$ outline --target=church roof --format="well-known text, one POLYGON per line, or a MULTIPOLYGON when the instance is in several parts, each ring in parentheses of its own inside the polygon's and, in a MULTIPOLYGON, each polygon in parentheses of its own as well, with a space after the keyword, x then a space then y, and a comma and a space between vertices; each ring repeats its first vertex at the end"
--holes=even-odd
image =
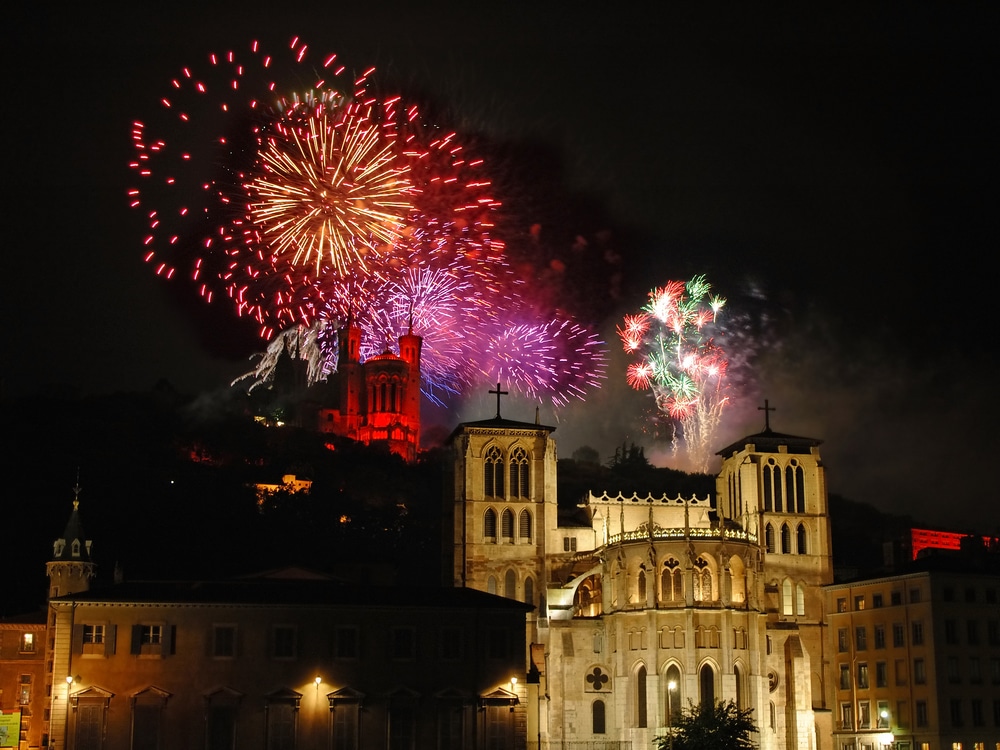
MULTIPOLYGON (((90 560, 90 550, 80 517, 79 510, 79 500, 74 498, 72 511, 60 541, 64 544, 56 544, 52 560, 57 561, 79 559, 83 557, 90 560), (74 540, 81 544, 77 554, 73 554, 72 544, 74 540)), ((79 488, 75 488, 75 493, 79 494, 79 488)))
POLYGON ((460 423, 450 435, 449 441, 466 429, 505 429, 528 430, 542 430, 550 433, 555 431, 555 427, 532 422, 525 422, 507 419, 497 416, 492 418, 483 420, 460 423))
POLYGON ((407 586, 362 586, 342 583, 332 580, 275 578, 243 578, 205 581, 130 581, 58 597, 51 601, 87 603, 135 603, 172 605, 181 604, 333 607, 454 608, 492 609, 530 611, 533 607, 525 603, 469 588, 459 588, 407 586))
POLYGON ((771 452, 777 454, 779 447, 785 447, 788 453, 797 453, 806 454, 811 452, 811 448, 819 445, 823 442, 818 439, 791 435, 775 432, 766 427, 764 431, 745 437, 718 451, 716 455, 727 457, 743 449, 748 445, 754 445, 756 451, 766 453, 771 452))

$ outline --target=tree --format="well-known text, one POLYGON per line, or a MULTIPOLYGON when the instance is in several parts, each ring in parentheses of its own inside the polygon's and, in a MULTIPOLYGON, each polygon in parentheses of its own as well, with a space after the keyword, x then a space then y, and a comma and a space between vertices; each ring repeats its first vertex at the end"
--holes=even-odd
POLYGON ((713 706, 700 706, 690 705, 673 724, 668 735, 656 739, 658 750, 749 750, 756 746, 750 736, 759 731, 751 717, 753 709, 740 710, 733 701, 724 702, 720 701, 713 706))

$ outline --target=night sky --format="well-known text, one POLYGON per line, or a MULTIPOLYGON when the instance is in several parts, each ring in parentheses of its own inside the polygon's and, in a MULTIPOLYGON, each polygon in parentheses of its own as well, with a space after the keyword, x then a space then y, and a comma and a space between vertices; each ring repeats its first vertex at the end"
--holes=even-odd
MULTIPOLYGON (((674 460, 643 426, 651 397, 628 389, 615 327, 625 313, 637 312, 651 286, 705 272, 732 309, 781 322, 770 340, 759 341, 753 382, 737 395, 720 431, 718 447, 763 428, 762 399, 774 406, 772 429, 822 439, 831 492, 956 530, 1000 531, 1000 504, 988 471, 998 453, 994 281, 996 177, 997 23, 987 4, 913 3, 764 12, 741 5, 693 11, 660 4, 596 14, 558 3, 469 4, 429 11, 383 3, 270 4, 205 3, 208 11, 187 2, 151 12, 132 10, 114 18, 79 5, 58 12, 50 5, 14 11, 3 24, 6 85, 4 132, 3 396, 10 399, 51 387, 82 394, 148 389, 163 377, 184 392, 213 392, 247 370, 256 342, 251 328, 237 324, 228 309, 206 309, 183 280, 165 283, 142 262, 142 219, 128 207, 131 122, 150 115, 178 68, 259 37, 277 48, 296 34, 361 69, 374 65, 385 80, 422 91, 459 114, 463 125, 493 139, 542 148, 569 202, 594 207, 580 233, 611 230, 628 274, 617 295, 601 299, 601 331, 609 346, 609 379, 586 401, 558 410, 542 405, 541 421, 556 425, 561 457, 590 444, 606 458, 625 441, 640 443, 660 463, 674 460)), ((481 396, 429 418, 449 429, 459 420, 487 418, 495 407, 484 382, 481 396)), ((514 225, 550 224, 538 206, 506 203, 514 225)), ((511 400, 503 416, 532 421, 533 405, 511 400)))

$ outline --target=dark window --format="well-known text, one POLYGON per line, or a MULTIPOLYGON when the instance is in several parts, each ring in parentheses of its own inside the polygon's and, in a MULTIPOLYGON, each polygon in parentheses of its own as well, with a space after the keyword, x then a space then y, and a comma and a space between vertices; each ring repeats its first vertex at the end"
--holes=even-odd
POLYGON ((231 658, 236 656, 236 627, 231 625, 216 625, 213 629, 213 649, 212 653, 214 657, 231 658))
POLYGON ((903 624, 899 623, 893 623, 893 643, 894 647, 901 647, 905 645, 905 629, 903 624))
POLYGON ((885 630, 884 625, 879 624, 874 626, 874 647, 877 649, 883 649, 886 647, 885 630))
POLYGON ((945 621, 945 642, 950 645, 956 645, 958 641, 956 622, 950 619, 945 621))
POLYGON ((596 700, 592 705, 592 734, 604 734, 606 731, 605 716, 605 703, 601 700, 596 700))
POLYGON ((274 658, 283 659, 290 659, 296 657, 296 629, 291 626, 275 626, 273 632, 273 654, 274 658))
POLYGON ((358 629, 353 627, 341 627, 336 630, 335 656, 339 659, 355 659, 359 657, 358 629))
POLYGON ((415 634, 413 628, 395 628, 392 630, 391 651, 392 658, 396 660, 412 660, 415 656, 415 634))
POLYGON ((883 596, 880 592, 872 595, 872 604, 873 608, 879 608, 883 607, 883 596))

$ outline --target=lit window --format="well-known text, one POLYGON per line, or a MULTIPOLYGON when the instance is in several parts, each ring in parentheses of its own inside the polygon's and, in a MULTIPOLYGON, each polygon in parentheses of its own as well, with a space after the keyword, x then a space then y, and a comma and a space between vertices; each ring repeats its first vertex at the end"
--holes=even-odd
POLYGON ((22 633, 20 641, 20 653, 33 653, 35 650, 35 645, 34 634, 29 632, 30 633, 22 633))

